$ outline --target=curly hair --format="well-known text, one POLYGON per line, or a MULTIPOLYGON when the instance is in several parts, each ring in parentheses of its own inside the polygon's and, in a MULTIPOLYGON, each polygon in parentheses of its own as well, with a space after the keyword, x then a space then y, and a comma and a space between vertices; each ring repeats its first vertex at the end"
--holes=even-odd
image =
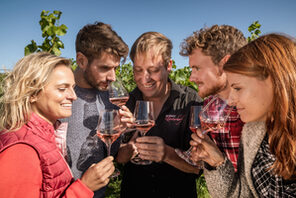
POLYGON ((5 78, 2 82, 2 87, 4 95, 1 97, 0 108, 0 130, 4 130, 8 131, 12 130, 16 130, 28 122, 32 109, 30 101, 31 96, 37 95, 46 85, 51 74, 56 67, 62 64, 71 69, 71 64, 70 60, 47 53, 43 52, 39 52, 24 57, 18 61, 13 69, 5 78))
POLYGON ((145 53, 152 49, 154 50, 155 57, 156 56, 161 55, 165 65, 167 65, 169 62, 171 58, 171 53, 173 46, 171 40, 169 39, 164 35, 158 32, 145 32, 147 33, 143 33, 140 37, 139 36, 132 46, 130 53, 130 57, 133 62, 135 58, 138 54, 143 53, 145 53))
POLYGON ((87 25, 82 28, 77 35, 75 44, 76 46, 76 53, 80 52, 86 56, 89 62, 92 62, 94 58, 99 58, 102 52, 106 52, 120 59, 122 57, 124 62, 129 52, 128 46, 116 32, 112 29, 110 25, 99 22, 95 22, 97 23, 87 25))
POLYGON ((217 65, 223 57, 227 55, 232 55, 236 51, 246 44, 248 43, 242 32, 232 26, 226 25, 214 25, 208 29, 207 27, 203 28, 198 31, 193 32, 193 35, 190 36, 183 41, 180 46, 181 50, 180 55, 184 56, 188 56, 192 54, 194 49, 201 48, 204 54, 211 57, 213 62, 217 65))
POLYGON ((295 178, 296 172, 296 94, 295 90, 296 84, 296 45, 295 40, 286 36, 277 34, 267 34, 269 35, 262 36, 245 46, 232 55, 224 66, 224 70, 227 72, 235 73, 251 77, 254 77, 260 80, 264 80, 270 77, 273 85, 274 94, 272 111, 266 120, 267 131, 269 138, 270 152, 275 155, 276 159, 271 169, 277 174, 286 179, 295 178))

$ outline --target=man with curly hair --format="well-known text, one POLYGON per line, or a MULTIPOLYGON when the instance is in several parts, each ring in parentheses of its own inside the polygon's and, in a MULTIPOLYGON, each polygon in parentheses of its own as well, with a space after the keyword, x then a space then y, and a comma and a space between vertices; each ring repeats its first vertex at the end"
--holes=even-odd
MULTIPOLYGON (((185 39, 181 46, 180 55, 189 57, 189 64, 192 71, 190 78, 191 81, 195 82, 198 86, 198 93, 200 97, 205 98, 204 106, 210 102, 216 105, 221 105, 221 100, 226 100, 229 94, 228 83, 225 72, 223 70, 223 66, 232 54, 247 43, 247 41, 242 32, 234 27, 227 25, 214 25, 209 28, 203 28, 193 33, 194 34, 185 39)), ((237 158, 240 139, 243 124, 235 108, 231 113, 223 129, 209 133, 219 148, 231 161, 235 169, 237 168, 237 158)))

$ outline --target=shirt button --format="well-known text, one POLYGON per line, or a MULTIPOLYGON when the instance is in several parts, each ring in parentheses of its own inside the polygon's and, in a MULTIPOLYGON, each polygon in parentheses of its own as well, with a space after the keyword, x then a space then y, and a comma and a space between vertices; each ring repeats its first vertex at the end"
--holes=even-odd
POLYGON ((51 187, 47 186, 45 188, 46 192, 47 191, 51 189, 51 187))

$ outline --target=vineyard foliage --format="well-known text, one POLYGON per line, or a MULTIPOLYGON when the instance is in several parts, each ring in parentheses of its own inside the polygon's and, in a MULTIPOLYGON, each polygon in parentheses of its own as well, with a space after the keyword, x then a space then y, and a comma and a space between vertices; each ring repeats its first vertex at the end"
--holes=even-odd
MULTIPOLYGON (((68 27, 65 24, 59 25, 59 21, 62 14, 62 12, 56 10, 51 13, 43 10, 40 16, 41 18, 39 22, 44 40, 39 46, 34 40, 31 40, 31 43, 26 46, 25 45, 24 54, 27 55, 31 53, 42 51, 46 51, 56 55, 61 55, 61 51, 64 47, 63 43, 59 37, 65 35, 67 32, 68 27)), ((171 79, 178 84, 188 86, 198 91, 197 85, 189 80, 191 70, 188 66, 178 69, 173 60, 173 67, 169 77, 171 79)), ((133 76, 133 70, 132 63, 130 62, 120 66, 116 71, 116 76, 122 80, 125 87, 129 92, 133 90, 136 86, 133 76)), ((106 193, 106 198, 114 198, 119 197, 120 191, 121 176, 109 183, 106 193)), ((196 180, 197 188, 197 192, 200 197, 211 197, 208 193, 204 177, 203 175, 196 180)), ((257 20, 248 27, 248 31, 250 32, 251 36, 247 37, 249 42, 259 37, 261 33, 260 29, 261 25, 257 20)), ((72 64, 73 71, 77 66, 75 60, 71 57, 73 65, 72 64)), ((0 76, 0 82, 2 82, 6 75, 4 72, 0 76)), ((122 165, 116 164, 121 170, 122 165)), ((3 94, 0 88, 0 96, 3 94)))

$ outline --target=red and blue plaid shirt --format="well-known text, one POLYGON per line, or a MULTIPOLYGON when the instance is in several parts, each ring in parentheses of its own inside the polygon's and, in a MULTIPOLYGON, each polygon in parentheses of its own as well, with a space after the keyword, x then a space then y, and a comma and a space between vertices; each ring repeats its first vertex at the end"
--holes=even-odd
MULTIPOLYGON (((240 140, 242 128, 244 124, 240 119, 236 109, 234 108, 233 108, 224 126, 224 128, 216 131, 211 131, 210 134, 213 139, 218 147, 221 151, 221 152, 225 153, 228 158, 232 163, 235 169, 236 172, 237 170, 237 161, 239 149, 240 140)), ((204 108, 208 103, 212 102, 211 103, 208 107, 209 108, 213 108, 217 106, 221 106, 221 104, 222 100, 219 98, 215 96, 209 96, 204 102, 204 108)), ((226 111, 228 107, 228 110, 233 107, 227 106, 226 111)))

